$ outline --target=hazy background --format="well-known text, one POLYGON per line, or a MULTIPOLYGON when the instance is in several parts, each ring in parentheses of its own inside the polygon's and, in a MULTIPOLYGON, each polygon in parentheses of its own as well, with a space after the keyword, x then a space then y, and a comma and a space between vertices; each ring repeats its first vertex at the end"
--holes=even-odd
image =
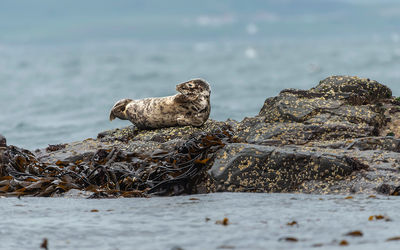
POLYGON ((32 149, 58 143, 94 137, 102 130, 129 125, 126 121, 108 122, 108 112, 116 100, 127 97, 134 98, 171 95, 175 94, 175 85, 194 77, 202 77, 209 81, 212 87, 212 109, 211 118, 221 120, 229 118, 240 120, 247 116, 256 115, 267 97, 276 95, 283 88, 296 88, 307 89, 316 85, 318 81, 330 75, 341 74, 369 77, 389 86, 397 96, 400 92, 400 1, 369 0, 323 1, 319 0, 221 1, 210 0, 196 1, 173 0, 169 1, 97 0, 78 1, 74 0, 0 0, 0 133, 7 137, 8 143, 32 149))

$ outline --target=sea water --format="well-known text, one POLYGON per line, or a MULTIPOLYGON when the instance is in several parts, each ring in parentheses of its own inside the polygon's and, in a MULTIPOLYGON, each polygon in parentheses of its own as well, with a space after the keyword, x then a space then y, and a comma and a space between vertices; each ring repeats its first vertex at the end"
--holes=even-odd
POLYGON ((95 137, 100 131, 130 125, 127 121, 108 121, 109 110, 116 101, 123 98, 141 98, 176 94, 175 85, 195 77, 205 78, 211 85, 211 118, 218 120, 234 119, 240 121, 245 117, 257 115, 267 97, 275 96, 284 88, 308 89, 317 85, 319 81, 330 75, 354 75, 374 79, 390 87, 395 95, 400 95, 400 1, 316 1, 312 0, 294 1, 205 1, 201 3, 181 1, 56 1, 13 1, 3 0, 0 6, 0 132, 8 139, 8 143, 29 149, 45 147, 49 144, 63 143, 95 137))
MULTIPOLYGON (((198 76, 205 79, 211 84, 211 118, 218 120, 234 119, 239 120, 258 113, 266 98, 277 95, 284 88, 309 89, 326 77, 332 75, 355 75, 377 80, 391 88, 395 96, 400 95, 400 2, 393 0, 357 0, 319 1, 315 0, 223 1, 103 0, 69 1, 36 0, 1 0, 0 5, 0 133, 7 137, 8 143, 29 149, 41 148, 51 144, 70 142, 96 136, 100 131, 130 125, 127 121, 108 121, 109 110, 116 101, 122 98, 141 98, 176 94, 174 85, 198 76)), ((341 196, 327 196, 292 194, 231 194, 227 193, 163 198, 94 200, 63 198, 14 198, 0 199, 0 249, 38 249, 44 238, 48 239, 49 249, 310 249, 316 247, 327 249, 343 248, 339 243, 345 239, 349 245, 345 249, 398 249, 398 241, 386 241, 391 238, 400 236, 399 227, 398 199, 394 197, 378 197, 356 196, 351 199, 341 196), (361 230, 363 237, 346 236, 347 232, 361 230), (384 215, 384 220, 368 220, 373 215, 384 215), (230 221, 227 226, 215 223, 226 218, 230 221)))
POLYGON ((229 193, 218 193, 214 194, 157 198, 129 198, 98 200, 58 198, 10 198, 0 199, 0 205, 3 215, 0 222, 0 249, 38 249, 46 237, 49 249, 105 249, 109 250, 140 249, 146 250, 163 249, 184 249, 189 250, 218 249, 267 249, 271 250, 290 249, 383 249, 392 250, 399 249, 399 241, 394 239, 400 236, 399 224, 398 198, 381 196, 373 197, 364 196, 350 197, 335 195, 274 194, 229 193), (361 231, 359 236, 346 235, 355 231, 361 231), (226 226, 220 223, 227 217, 226 226))

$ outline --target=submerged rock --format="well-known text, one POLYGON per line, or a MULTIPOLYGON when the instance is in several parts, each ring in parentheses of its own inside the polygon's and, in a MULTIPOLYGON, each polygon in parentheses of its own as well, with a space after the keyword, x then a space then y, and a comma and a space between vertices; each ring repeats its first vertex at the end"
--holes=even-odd
POLYGON ((224 122, 209 120, 201 127, 184 126, 150 130, 139 130, 133 126, 101 132, 96 139, 50 146, 34 153, 12 146, 7 146, 0 135, 0 195, 27 195, 56 196, 80 194, 93 198, 116 197, 131 197, 155 195, 172 195, 223 191, 238 192, 299 192, 325 194, 331 193, 400 194, 400 102, 392 97, 391 90, 384 85, 369 79, 345 76, 332 76, 323 80, 315 87, 308 90, 285 89, 276 97, 267 98, 258 115, 239 122, 231 120, 224 122))

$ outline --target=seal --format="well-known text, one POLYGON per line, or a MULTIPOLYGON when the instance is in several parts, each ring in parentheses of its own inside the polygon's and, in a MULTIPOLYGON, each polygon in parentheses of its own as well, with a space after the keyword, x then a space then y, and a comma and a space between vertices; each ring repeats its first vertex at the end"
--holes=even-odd
POLYGON ((110 112, 110 122, 116 118, 130 121, 140 129, 151 129, 178 126, 184 126, 189 125, 198 127, 203 125, 207 120, 211 111, 210 102, 210 98, 211 90, 209 85, 204 79, 193 79, 186 82, 176 85, 176 89, 179 93, 172 96, 148 98, 135 100, 129 99, 122 99, 115 103, 110 112))

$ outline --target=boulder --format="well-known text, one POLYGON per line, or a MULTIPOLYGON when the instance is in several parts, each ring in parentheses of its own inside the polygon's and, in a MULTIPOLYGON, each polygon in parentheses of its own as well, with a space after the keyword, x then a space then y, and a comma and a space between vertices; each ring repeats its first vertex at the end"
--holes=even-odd
POLYGON ((314 141, 324 141, 372 136, 377 136, 388 121, 382 103, 391 99, 391 90, 378 82, 356 77, 340 76, 332 76, 321 81, 318 86, 309 90, 302 90, 288 89, 281 91, 277 97, 267 98, 257 117, 244 119, 238 126, 237 133, 240 138, 249 143, 267 145, 272 141, 278 141, 282 144, 293 144, 302 145, 314 141))
POLYGON ((273 147, 238 143, 228 145, 218 152, 214 163, 209 172, 211 176, 215 181, 216 191, 245 192, 245 191, 260 192, 291 192, 296 191, 301 184, 308 181, 316 180, 320 180, 326 183, 334 182, 352 174, 353 172, 368 169, 368 166, 353 158, 339 154, 331 153, 328 154, 315 148, 311 148, 305 149, 297 146, 273 147))

